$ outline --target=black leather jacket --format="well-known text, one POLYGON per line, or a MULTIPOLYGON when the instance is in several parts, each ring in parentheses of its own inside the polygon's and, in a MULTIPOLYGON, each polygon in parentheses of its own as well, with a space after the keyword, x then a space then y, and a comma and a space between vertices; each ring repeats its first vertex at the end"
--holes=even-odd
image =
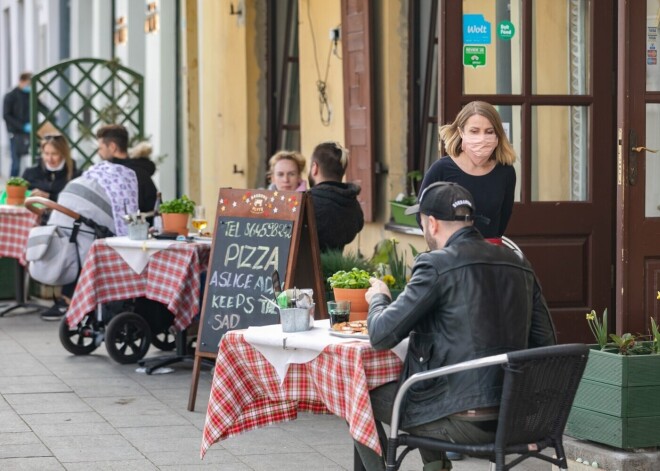
MULTIPOLYGON (((368 318, 370 340, 375 349, 391 349, 410 334, 410 341, 401 381, 415 373, 509 351, 556 344, 555 332, 548 309, 535 276, 528 262, 509 248, 488 243, 473 226, 461 229, 452 235, 443 249, 421 254, 416 258, 411 279, 402 293, 392 304, 387 296, 380 294, 372 297, 368 318)), ((419 383, 410 390, 405 400, 402 426, 406 427, 428 423, 460 411, 499 405, 502 379, 501 367, 497 366, 452 375, 419 383)))

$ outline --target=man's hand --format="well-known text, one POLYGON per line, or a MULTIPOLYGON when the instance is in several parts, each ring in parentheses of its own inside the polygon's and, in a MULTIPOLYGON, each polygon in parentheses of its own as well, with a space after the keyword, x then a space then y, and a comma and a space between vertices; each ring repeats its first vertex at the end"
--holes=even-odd
POLYGON ((33 189, 30 195, 33 196, 37 196, 47 198, 49 198, 50 194, 46 192, 38 189, 33 189))
POLYGON ((390 298, 391 301, 392 297, 390 291, 386 284, 383 281, 373 277, 369 281, 371 285, 365 295, 366 300, 370 305, 372 297, 376 294, 384 294, 390 298))

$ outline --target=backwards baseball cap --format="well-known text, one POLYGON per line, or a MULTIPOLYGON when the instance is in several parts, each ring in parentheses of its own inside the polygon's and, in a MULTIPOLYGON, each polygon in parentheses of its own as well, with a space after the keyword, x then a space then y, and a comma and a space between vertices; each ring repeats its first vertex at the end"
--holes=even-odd
POLYGON ((476 210, 473 198, 468 190, 454 182, 436 182, 425 188, 418 198, 418 204, 410 207, 404 213, 410 215, 420 213, 432 216, 438 220, 449 221, 470 221, 476 219, 475 210, 476 210), (465 207, 469 209, 469 214, 465 215, 457 215, 456 210, 461 207, 465 207))

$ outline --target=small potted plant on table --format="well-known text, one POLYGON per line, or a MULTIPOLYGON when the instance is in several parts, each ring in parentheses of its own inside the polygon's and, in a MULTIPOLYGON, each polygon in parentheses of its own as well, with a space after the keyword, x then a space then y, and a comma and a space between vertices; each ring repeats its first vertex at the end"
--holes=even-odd
POLYGON ((163 230, 166 232, 175 232, 181 235, 188 236, 188 222, 189 218, 194 212, 195 206, 195 202, 191 200, 184 194, 182 197, 161 203, 160 207, 163 223, 163 230))
POLYGON ((7 197, 6 204, 11 205, 21 205, 25 202, 26 192, 30 182, 20 177, 12 177, 7 180, 6 186, 6 191, 7 197))
POLYGON ((335 301, 351 301, 350 321, 366 319, 369 307, 364 296, 370 286, 369 280, 372 274, 365 270, 354 267, 349 271, 340 270, 332 275, 328 280, 330 285, 333 290, 335 301))

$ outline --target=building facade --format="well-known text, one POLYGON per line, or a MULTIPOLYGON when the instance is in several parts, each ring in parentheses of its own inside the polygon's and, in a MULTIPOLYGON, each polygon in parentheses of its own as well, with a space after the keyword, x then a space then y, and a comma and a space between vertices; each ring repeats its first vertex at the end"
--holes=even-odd
MULTIPOLYGON (((158 154, 168 154, 159 168, 158 183, 167 197, 184 193, 214 209, 219 187, 265 187, 268 157, 280 148, 299 150, 308 158, 316 143, 332 139, 348 145, 353 159, 346 178, 362 185, 361 200, 368 224, 349 249, 370 256, 377 241, 393 236, 424 251, 425 243, 417 231, 391 224, 389 202, 400 192, 410 192, 409 171, 424 171, 442 154, 437 137, 438 124, 449 123, 464 104, 481 99, 497 106, 518 156, 516 200, 507 235, 521 246, 538 273, 562 341, 590 340, 584 313, 609 308, 613 331, 647 332, 650 315, 658 319, 660 272, 660 195, 658 158, 645 149, 658 150, 659 71, 657 61, 658 4, 656 0, 156 0, 73 0, 69 3, 56 0, 1 0, 3 18, 0 27, 0 86, 7 91, 22 69, 37 70, 68 57, 116 57, 145 76, 146 129, 158 154)), ((5 167, 7 134, 3 128, 0 140, 5 167)))

